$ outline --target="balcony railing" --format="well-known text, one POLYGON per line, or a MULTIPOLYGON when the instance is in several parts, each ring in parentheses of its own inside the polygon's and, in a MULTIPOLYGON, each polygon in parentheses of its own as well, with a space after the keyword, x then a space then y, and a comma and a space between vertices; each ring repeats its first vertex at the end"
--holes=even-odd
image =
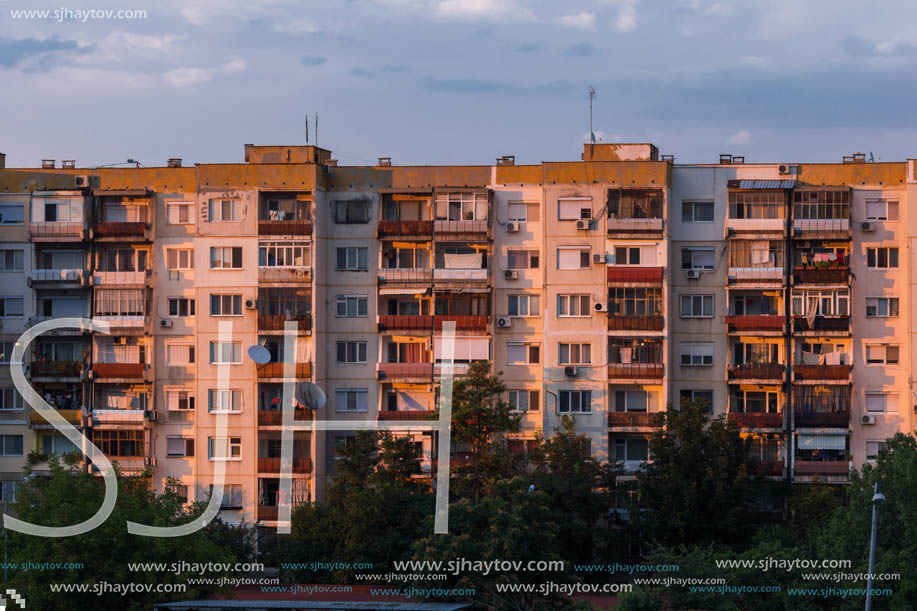
POLYGON ((147 222, 98 222, 94 228, 94 236, 99 237, 145 237, 146 233, 150 226, 147 222))
POLYGON ((663 267, 639 267, 617 266, 607 266, 607 282, 637 283, 661 283, 663 280, 663 267))
POLYGON ((93 276, 93 285, 97 286, 112 285, 144 285, 147 280, 147 275, 146 271, 96 271, 93 276))
POLYGON ((411 221, 383 220, 378 223, 377 234, 379 237, 388 236, 412 236, 425 237, 429 238, 433 232, 433 221, 428 221, 417 220, 411 221))
POLYGON ((103 315, 97 314, 92 316, 94 320, 108 322, 112 328, 121 329, 139 329, 145 326, 147 321, 145 315, 103 315))
POLYGON ((727 316, 725 320, 731 331, 741 332, 744 331, 773 331, 778 332, 785 331, 785 319, 783 316, 771 315, 745 315, 741 316, 727 316))
POLYGON ((795 425, 797 428, 802 427, 817 427, 840 428, 846 428, 849 426, 850 416, 849 411, 825 412, 803 411, 796 411, 794 417, 795 425))
POLYGON ((377 370, 380 379, 404 379, 409 378, 413 379, 417 378, 432 379, 433 371, 433 363, 392 363, 384 362, 382 363, 377 363, 377 370))
POLYGON ((82 283, 84 276, 84 271, 81 269, 32 269, 30 272, 30 278, 31 282, 36 283, 51 282, 82 283))
MULTIPOLYGON (((60 415, 70 424, 79 425, 81 424, 81 409, 70 409, 68 410, 54 410, 60 415)), ((51 426, 49 422, 36 410, 32 410, 30 416, 30 423, 33 425, 46 425, 51 426)))
POLYGON ((770 476, 782 476, 785 464, 783 460, 777 460, 775 461, 761 461, 754 463, 751 468, 751 472, 761 475, 770 476))
MULTIPOLYGON (((283 412, 280 410, 258 410, 258 414, 257 418, 259 426, 281 426, 283 423, 283 412)), ((297 409, 293 409, 293 421, 309 421, 312 417, 311 410, 297 409)))
POLYGON ((285 323, 288 321, 298 321, 297 327, 299 331, 311 331, 312 327, 312 319, 311 315, 302 315, 289 319, 284 315, 274 315, 258 314, 258 330, 285 330, 285 323))
POLYGON ((729 412, 727 415, 727 420, 734 423, 738 426, 745 428, 781 428, 783 425, 783 413, 763 413, 741 412, 729 412))
POLYGON ((32 377, 81 377, 83 369, 83 363, 79 361, 33 361, 31 365, 30 370, 32 377))
POLYGON ((438 315, 434 317, 434 328, 438 331, 442 330, 444 322, 455 322, 456 326, 456 330, 473 330, 482 331, 486 330, 490 316, 474 316, 452 315, 438 315))
POLYGON ((798 380, 848 380, 850 375, 850 365, 809 365, 799 364, 793 366, 794 377, 798 380))
POLYGON ((434 268, 434 279, 437 281, 463 281, 486 282, 488 278, 488 274, 489 270, 485 268, 434 268))
POLYGON ((145 364, 141 363, 94 363, 92 366, 92 376, 94 379, 103 378, 143 378, 145 369, 145 364))
POLYGON ((427 420, 435 414, 436 412, 432 410, 410 410, 406 411, 378 411, 378 419, 385 421, 422 421, 427 420))
POLYGON ((263 236, 266 235, 312 235, 312 220, 291 220, 287 221, 275 220, 258 220, 258 234, 263 236))
MULTIPOLYGON (((281 473, 281 457, 259 457, 257 461, 258 473, 264 473, 277 474, 281 473)), ((302 474, 312 472, 312 463, 310 458, 306 457, 292 457, 292 472, 302 474)))
POLYGON ((627 364, 619 363, 608 364, 608 378, 630 378, 663 379, 663 364, 659 363, 631 363, 627 364))
POLYGON ((810 326, 805 317, 794 317, 794 332, 820 331, 841 332, 849 332, 850 329, 849 316, 835 317, 823 317, 819 316, 814 319, 814 325, 810 326))
MULTIPOLYGON (((281 362, 271 362, 256 365, 257 374, 258 378, 284 378, 285 363, 281 362)), ((308 378, 311 377, 311 363, 295 363, 295 369, 294 376, 298 379, 308 378)))
POLYGON ((850 222, 848 218, 837 218, 835 219, 794 219, 793 226, 795 235, 814 232, 819 234, 830 233, 849 233, 850 229, 850 222))
POLYGON ((431 330, 433 326, 433 317, 420 315, 379 315, 377 321, 380 331, 385 330, 420 331, 431 330))
POLYGON ((832 267, 794 267, 793 273, 795 284, 847 284, 849 276, 849 267, 845 266, 836 266, 832 267))
POLYGON ((752 364, 730 365, 729 368, 730 377, 734 379, 755 379, 782 380, 785 374, 785 365, 777 363, 756 363, 752 364))
POLYGON ((257 510, 257 517, 258 521, 278 521, 279 509, 277 505, 270 506, 258 505, 257 510))
POLYGON ((845 460, 839 461, 814 461, 796 460, 794 463, 794 472, 798 475, 840 475, 845 476, 849 474, 850 466, 850 462, 845 460))
POLYGON ((608 427, 662 427, 663 416, 661 412, 608 412, 608 427))
POLYGON ((136 409, 93 409, 91 413, 93 424, 114 425, 143 426, 145 413, 144 410, 136 409))
POLYGON ((433 268, 383 268, 379 270, 379 278, 385 283, 428 283, 432 281, 433 275, 433 268))
POLYGON ((607 229, 608 233, 658 233, 663 231, 663 218, 623 218, 611 217, 607 219, 607 229))
POLYGON ((664 319, 662 315, 639 316, 613 315, 608 315, 608 330, 613 331, 647 330, 652 331, 662 331, 664 327, 664 319))
POLYGON ((85 235, 84 223, 80 222, 31 222, 29 226, 30 239, 38 239, 46 241, 51 240, 82 240, 85 235))
POLYGON ((728 272, 729 278, 738 282, 781 282, 784 278, 784 267, 729 267, 728 272))
POLYGON ((463 220, 453 221, 437 220, 434 224, 434 229, 435 233, 455 233, 459 234, 480 233, 487 233, 488 229, 488 221, 484 220, 463 220))

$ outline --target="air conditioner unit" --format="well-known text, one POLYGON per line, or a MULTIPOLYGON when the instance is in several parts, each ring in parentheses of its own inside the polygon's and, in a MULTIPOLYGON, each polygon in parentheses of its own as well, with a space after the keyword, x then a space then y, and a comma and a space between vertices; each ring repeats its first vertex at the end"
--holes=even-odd
POLYGON ((608 308, 607 303, 599 301, 598 301, 594 304, 594 308, 596 312, 607 312, 608 308))
POLYGON ((866 414, 862 416, 861 421, 863 425, 874 425, 876 422, 876 415, 866 414))
POLYGON ((511 326, 512 319, 508 317, 498 317, 496 320, 497 327, 505 328, 511 326))
POLYGON ((76 175, 74 178, 74 183, 76 188, 87 188, 91 187, 91 176, 87 175, 76 175))
POLYGON ((168 319, 161 319, 160 322, 160 327, 163 328, 171 328, 173 324, 173 321, 168 319))
POLYGON ((565 366, 564 369, 565 376, 572 378, 576 377, 576 369, 578 369, 574 366, 565 366))
POLYGON ((605 264, 606 262, 606 255, 604 254, 593 254, 593 263, 596 264, 605 264))
POLYGON ((588 230, 591 221, 587 220, 579 220, 577 221, 576 222, 576 229, 579 230, 588 230))
POLYGON ((253 310, 257 308, 257 304, 255 300, 250 299, 245 301, 245 308, 248 309, 253 310))
POLYGON ((506 280, 518 279, 519 275, 517 270, 505 270, 504 272, 504 276, 506 280))
POLYGON ((156 421, 157 419, 157 411, 155 410, 146 410, 145 415, 147 420, 152 421, 156 421))
POLYGON ((520 226, 518 222, 507 222, 506 227, 506 231, 509 233, 514 233, 519 232, 520 228, 520 226))
POLYGON ((872 222, 863 222, 861 225, 861 230, 864 232, 874 232, 875 230, 875 224, 872 222))
POLYGON ((780 165, 778 168, 778 172, 783 175, 793 174, 797 174, 797 165, 780 165))
POLYGON ((701 270, 697 269, 690 269, 685 272, 686 279, 699 279, 701 276, 701 270))

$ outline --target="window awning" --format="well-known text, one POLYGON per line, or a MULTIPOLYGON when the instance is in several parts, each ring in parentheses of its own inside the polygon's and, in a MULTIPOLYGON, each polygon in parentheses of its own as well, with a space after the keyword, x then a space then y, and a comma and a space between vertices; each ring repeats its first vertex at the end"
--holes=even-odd
POLYGON ((739 179, 741 180, 729 181, 729 188, 748 189, 776 190, 779 189, 792 189, 795 185, 795 180, 772 180, 750 179, 739 179))
POLYGON ((385 287, 379 289, 379 295, 419 295, 427 293, 428 289, 423 287, 411 288, 383 288, 385 287))
POLYGON ((801 434, 797 436, 797 448, 804 450, 822 449, 825 450, 846 450, 846 435, 823 435, 801 434))

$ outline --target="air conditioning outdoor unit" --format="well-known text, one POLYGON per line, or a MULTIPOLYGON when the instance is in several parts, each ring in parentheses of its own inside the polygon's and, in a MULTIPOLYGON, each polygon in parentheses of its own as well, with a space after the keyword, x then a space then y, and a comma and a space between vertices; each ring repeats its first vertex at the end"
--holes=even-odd
POLYGON ((91 176, 87 175, 76 175, 74 178, 74 183, 76 188, 89 188, 91 185, 91 176))
POLYGON ((593 263, 596 264, 605 264, 606 262, 606 256, 605 254, 601 254, 595 253, 597 254, 593 254, 593 263))
POLYGON ((863 425, 874 425, 876 422, 876 415, 866 414, 862 416, 861 421, 863 425))
POLYGON ((861 230, 864 232, 874 232, 875 230, 875 224, 872 222, 863 222, 861 225, 861 230))
POLYGON ((576 367, 574 366, 565 366, 564 369, 565 376, 572 378, 576 377, 576 367))
POLYGON ((594 304, 594 308, 596 312, 607 312, 608 308, 607 303, 599 301, 598 301, 594 304))
POLYGON ((511 318, 507 317, 498 317, 496 320, 497 327, 503 328, 510 327, 512 322, 511 318))
POLYGON ((245 301, 245 308, 248 309, 252 310, 257 308, 257 304, 255 300, 250 299, 245 301))
POLYGON ((701 275, 701 271, 697 269, 691 269, 686 271, 685 275, 687 279, 699 279, 701 275))
POLYGON ((792 174, 797 174, 797 165, 780 165, 778 168, 778 172, 783 175, 792 174))
POLYGON ((576 229, 581 230, 588 230, 591 221, 587 220, 579 220, 577 221, 576 222, 576 229))
POLYGON ((173 324, 173 321, 168 319, 161 319, 160 322, 160 327, 163 328, 171 328, 173 324))
POLYGON ((514 233, 519 232, 520 228, 519 223, 517 222, 507 222, 506 227, 506 231, 509 233, 514 233))
POLYGON ((504 272, 504 276, 506 280, 518 279, 518 271, 516 270, 505 270, 504 272))

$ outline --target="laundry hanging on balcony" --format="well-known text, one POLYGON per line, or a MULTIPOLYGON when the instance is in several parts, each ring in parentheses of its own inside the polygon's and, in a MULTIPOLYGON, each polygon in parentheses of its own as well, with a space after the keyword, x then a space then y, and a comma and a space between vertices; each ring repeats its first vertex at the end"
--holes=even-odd
POLYGON ((469 253, 465 254, 449 253, 444 253, 445 268, 450 269, 479 269, 482 267, 483 257, 483 253, 469 253))
POLYGON ((802 364, 807 365, 819 365, 823 363, 823 355, 818 354, 811 352, 803 351, 801 355, 802 357, 802 364))
POLYGON ((751 250, 751 262, 752 266, 769 266, 770 260, 769 241, 757 241, 752 243, 751 250))

